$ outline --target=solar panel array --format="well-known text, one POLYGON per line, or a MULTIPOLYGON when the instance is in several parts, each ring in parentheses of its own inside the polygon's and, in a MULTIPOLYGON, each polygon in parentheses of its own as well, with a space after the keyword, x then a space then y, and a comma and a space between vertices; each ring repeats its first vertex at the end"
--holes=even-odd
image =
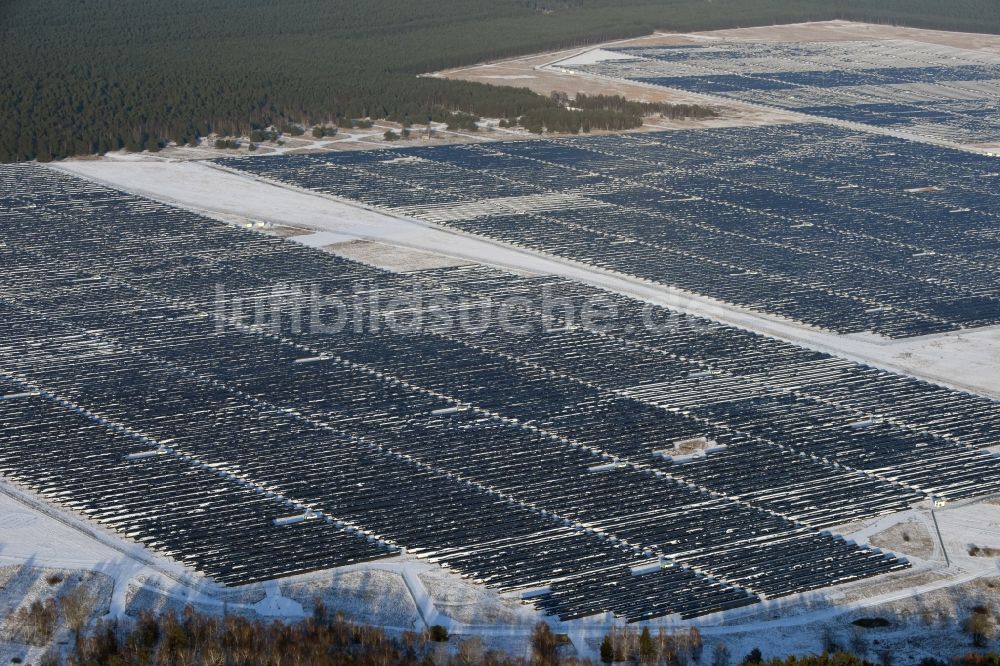
POLYGON ((897 338, 1000 323, 1000 159, 817 124, 736 128, 313 155, 223 159, 220 164, 281 182, 347 198, 506 243, 671 286, 842 333, 870 331, 897 338))
POLYGON ((1000 490, 1000 467, 986 451, 1000 422, 1000 405, 695 318, 550 277, 521 277, 478 267, 394 274, 95 185, 39 166, 0 166, 0 371, 0 471, 5 477, 227 584, 238 584, 409 552, 501 590, 541 589, 534 603, 565 620, 610 611, 631 622, 674 613, 691 617, 905 569, 909 563, 822 530, 827 527, 897 511, 932 492, 958 499, 1000 490), (359 327, 327 331, 247 318, 218 303, 220 290, 231 298, 290 300, 313 291, 349 300, 362 291, 369 311, 359 327), (526 298, 511 316, 522 323, 548 316, 549 327, 505 332, 446 326, 441 315, 458 316, 476 298, 508 299, 526 298), (613 312, 602 329, 536 308, 547 291, 575 302, 600 300, 613 312), (416 290, 435 306, 426 326, 409 330, 384 326, 416 290), (668 459, 657 453, 692 437, 713 441, 722 450, 697 460, 668 459), (661 325, 637 327, 645 315, 661 325))
POLYGON ((1000 141, 1000 54, 905 40, 876 41, 792 42, 727 42, 698 45, 613 48, 609 50, 630 58, 575 65, 569 62, 563 67, 587 73, 701 93, 964 144, 1000 141))

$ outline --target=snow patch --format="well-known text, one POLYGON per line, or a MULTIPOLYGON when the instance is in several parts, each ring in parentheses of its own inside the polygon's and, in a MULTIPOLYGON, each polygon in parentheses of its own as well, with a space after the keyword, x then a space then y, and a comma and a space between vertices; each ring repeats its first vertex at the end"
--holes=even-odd
POLYGON ((635 56, 625 54, 618 52, 598 48, 589 50, 561 61, 555 64, 559 66, 571 67, 596 64, 601 62, 619 60, 637 60, 635 56))

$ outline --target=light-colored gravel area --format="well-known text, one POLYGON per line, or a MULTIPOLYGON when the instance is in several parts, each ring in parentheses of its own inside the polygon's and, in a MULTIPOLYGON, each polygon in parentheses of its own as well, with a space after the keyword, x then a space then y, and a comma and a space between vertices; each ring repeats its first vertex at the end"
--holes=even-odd
POLYGON ((928 559, 934 554, 934 544, 932 536, 927 528, 923 523, 916 520, 911 520, 893 526, 871 537, 869 541, 871 545, 900 554, 909 555, 923 559, 928 559))

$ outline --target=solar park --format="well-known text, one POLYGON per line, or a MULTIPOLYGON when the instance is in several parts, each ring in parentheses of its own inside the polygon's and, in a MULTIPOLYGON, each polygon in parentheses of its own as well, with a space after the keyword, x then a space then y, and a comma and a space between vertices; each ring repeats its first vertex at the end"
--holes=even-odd
MULTIPOLYGON (((670 615, 689 618, 905 570, 906 559, 840 538, 831 528, 897 512, 931 496, 960 500, 1000 492, 1000 463, 988 452, 1000 422, 1000 405, 987 399, 900 376, 669 309, 653 308, 657 327, 638 325, 650 308, 641 302, 557 277, 516 275, 481 266, 392 273, 115 190, 33 164, 0 166, 0 391, 0 476, 229 586, 402 555, 426 559, 503 592, 530 592, 530 603, 564 621, 609 612, 629 622, 670 615), (357 327, 328 333, 251 321, 217 304, 219 291, 248 302, 274 298, 276 284, 293 293, 323 292, 350 300, 362 284, 372 313, 357 327), (523 298, 514 318, 551 324, 516 332, 445 327, 440 316, 411 331, 382 325, 417 290, 442 314, 457 318, 472 300, 523 298), (548 294, 572 303, 601 301, 608 313, 601 327, 535 308, 548 294), (710 443, 703 456, 675 455, 681 442, 710 443)), ((610 250, 604 267, 636 273, 655 267, 642 247, 664 254, 652 218, 668 208, 675 245, 709 237, 704 267, 680 251, 691 272, 653 274, 739 303, 750 295, 735 285, 775 285, 774 311, 834 327, 820 312, 834 307, 847 328, 905 335, 976 325, 995 317, 988 204, 994 199, 986 158, 807 124, 797 149, 777 150, 781 128, 579 139, 246 160, 227 165, 530 247, 556 241, 577 260, 627 244, 637 263, 610 250), (833 138, 867 154, 919 152, 931 162, 907 162, 907 172, 863 173, 856 155, 837 159, 833 138), (737 144, 746 152, 725 179, 711 167, 716 146, 737 144), (815 283, 787 273, 777 257, 812 256, 815 283), (900 186, 953 176, 943 192, 912 194, 900 186), (865 272, 884 277, 873 294, 844 282, 865 272), (963 233, 929 222, 951 206, 971 209, 948 217, 963 233), (909 257, 904 275, 878 262, 879 254, 909 257), (753 187, 735 180, 752 162, 761 166, 753 187), (761 194, 735 216, 731 196, 761 194), (818 154, 830 156, 824 174, 804 169, 818 154), (787 232, 779 243, 763 242, 766 224, 787 232), (742 245, 740 269, 717 265, 742 245), (834 256, 824 248, 835 240, 851 250, 834 256), (696 181, 706 194, 695 199, 683 191, 696 181), (778 173, 792 193, 774 194, 778 173), (815 202, 796 220, 787 209, 815 202), (806 305, 793 311, 792 289, 806 305), (877 198, 884 213, 864 209, 877 198)))
POLYGON ((961 144, 988 143, 1000 140, 1000 56, 993 53, 900 39, 871 41, 797 42, 725 42, 697 45, 610 48, 616 58, 596 63, 566 63, 558 66, 582 73, 695 92, 817 116, 961 144))
POLYGON ((868 332, 895 339, 1000 324, 1000 237, 997 233, 1000 163, 996 157, 816 123, 763 127, 743 127, 341 153, 222 159, 217 163, 268 180, 342 198, 600 270, 632 277, 842 334, 868 332))

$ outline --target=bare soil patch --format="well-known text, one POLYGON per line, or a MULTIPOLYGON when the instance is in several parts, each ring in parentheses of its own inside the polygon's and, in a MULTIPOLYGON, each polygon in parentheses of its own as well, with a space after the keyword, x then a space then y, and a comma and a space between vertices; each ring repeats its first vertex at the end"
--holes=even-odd
POLYGON ((933 555, 934 549, 933 539, 925 525, 915 520, 900 523, 884 531, 872 536, 870 540, 871 545, 898 553, 914 556, 923 559, 928 559, 933 555))

